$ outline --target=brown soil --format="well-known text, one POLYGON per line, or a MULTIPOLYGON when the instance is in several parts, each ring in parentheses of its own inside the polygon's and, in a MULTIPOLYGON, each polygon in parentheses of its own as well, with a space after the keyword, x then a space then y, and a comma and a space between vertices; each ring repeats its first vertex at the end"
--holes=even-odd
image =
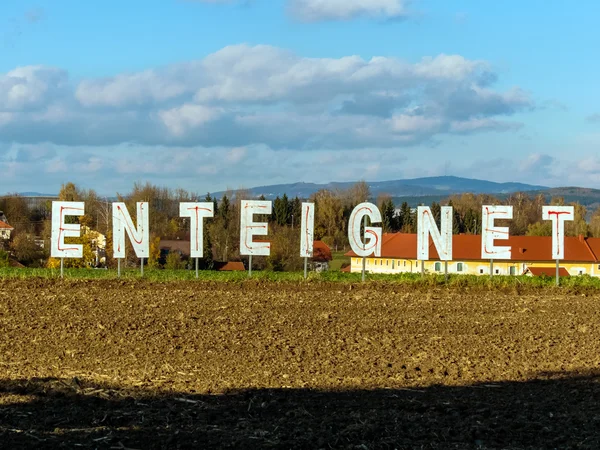
POLYGON ((0 288, 0 443, 2 448, 224 448, 600 448, 600 294, 557 291, 501 292, 435 289, 419 292, 412 287, 388 283, 359 285, 336 283, 155 283, 139 281, 33 281, 4 280, 0 288))

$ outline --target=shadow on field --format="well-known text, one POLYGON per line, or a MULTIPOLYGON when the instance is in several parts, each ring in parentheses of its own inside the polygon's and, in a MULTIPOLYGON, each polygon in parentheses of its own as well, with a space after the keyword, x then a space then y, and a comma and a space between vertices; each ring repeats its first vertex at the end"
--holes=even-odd
POLYGON ((453 387, 435 386, 420 390, 363 390, 336 392, 307 390, 266 389, 238 391, 223 395, 158 394, 144 391, 124 391, 115 386, 95 385, 75 379, 4 380, 0 382, 0 447, 5 448, 138 448, 355 448, 600 448, 600 371, 583 375, 540 374, 540 379, 523 383, 512 382, 453 387))

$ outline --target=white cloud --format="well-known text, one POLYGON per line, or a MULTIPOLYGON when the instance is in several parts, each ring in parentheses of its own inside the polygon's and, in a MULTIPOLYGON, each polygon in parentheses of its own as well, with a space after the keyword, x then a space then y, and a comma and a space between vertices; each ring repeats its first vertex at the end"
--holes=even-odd
POLYGON ((597 124, 595 123, 600 123, 600 113, 595 113, 586 117, 587 122, 597 124))
POLYGON ((495 120, 487 118, 473 118, 465 121, 453 121, 451 124, 451 131, 459 133, 467 133, 479 131, 515 131, 519 129, 523 126, 521 123, 495 120))
POLYGON ((161 111, 158 114, 163 123, 174 136, 182 136, 189 128, 196 128, 204 125, 209 122, 214 120, 219 117, 221 111, 217 109, 204 106, 191 104, 185 104, 180 107, 161 111))
POLYGON ((349 20, 360 16, 390 18, 396 18, 408 16, 407 5, 406 0, 290 0, 289 4, 291 13, 300 20, 308 22, 312 22, 328 20, 349 20))
POLYGON ((591 156, 583 158, 579 161, 577 165, 577 169, 582 172, 589 174, 593 174, 600 175, 600 159, 595 156, 591 156))
POLYGON ((226 156, 227 161, 233 164, 236 164, 244 160, 247 154, 247 149, 244 147, 237 147, 232 149, 227 153, 227 158, 226 156))
POLYGON ((226 47, 200 60, 96 79, 90 78, 69 84, 67 71, 37 66, 19 68, 0 76, 0 138, 3 142, 42 143, 76 146, 99 146, 120 144, 197 146, 229 148, 263 145, 275 149, 316 150, 320 149, 391 148, 435 141, 439 135, 514 130, 521 125, 503 119, 507 116, 534 108, 529 93, 518 87, 502 92, 492 88, 497 75, 487 61, 471 60, 459 55, 438 55, 411 62, 392 57, 363 58, 353 55, 337 58, 306 58, 287 50, 271 46, 234 45, 226 47))
POLYGON ((441 119, 433 117, 413 116, 403 114, 392 117, 392 127, 394 131, 401 133, 417 133, 419 134, 439 130, 443 123, 441 119))
POLYGON ((0 111, 5 110, 9 110, 17 111, 36 107, 49 101, 54 96, 60 94, 67 84, 67 75, 65 71, 54 68, 42 66, 23 66, 10 71, 4 75, 0 74, 0 111))

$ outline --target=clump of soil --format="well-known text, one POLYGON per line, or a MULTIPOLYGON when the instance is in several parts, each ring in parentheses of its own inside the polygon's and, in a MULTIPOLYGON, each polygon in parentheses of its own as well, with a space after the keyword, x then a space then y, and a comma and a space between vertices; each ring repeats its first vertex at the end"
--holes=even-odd
POLYGON ((596 379, 600 364, 598 295, 569 293, 557 290, 514 293, 481 290, 435 289, 420 292, 411 287, 388 283, 354 285, 339 283, 224 283, 117 281, 60 281, 54 280, 5 280, 0 288, 0 440, 5 447, 164 448, 234 447, 241 448, 600 448, 600 389, 596 379))

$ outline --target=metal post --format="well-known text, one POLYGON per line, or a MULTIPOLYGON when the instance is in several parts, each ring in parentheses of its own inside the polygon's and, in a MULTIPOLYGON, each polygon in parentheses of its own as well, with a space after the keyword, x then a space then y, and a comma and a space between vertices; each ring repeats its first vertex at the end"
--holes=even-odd
POLYGON ((362 279, 363 283, 365 281, 366 263, 366 259, 364 256, 362 259, 362 279))
POLYGON ((61 278, 64 278, 64 258, 61 258, 60 263, 60 270, 61 278))
POLYGON ((445 261, 445 280, 447 283, 448 279, 448 261, 445 261))
POLYGON ((252 275, 252 255, 249 255, 249 260, 248 275, 249 279, 252 275))
POLYGON ((195 274, 196 278, 199 278, 199 258, 196 257, 195 260, 195 274))
POLYGON ((556 263, 556 286, 558 286, 560 285, 559 276, 559 261, 557 258, 556 263))
POLYGON ((490 262, 490 277, 493 277, 493 259, 491 259, 490 262))
POLYGON ((425 272, 424 264, 424 260, 422 260, 421 263, 421 275, 424 276, 425 272))
MULTIPOLYGON (((366 236, 367 216, 365 215, 363 219, 363 251, 366 251, 366 236)), ((363 257, 362 266, 362 282, 366 281, 365 280, 366 275, 366 257, 363 257)))
POLYGON ((121 259, 119 258, 117 259, 118 265, 118 277, 122 276, 121 275, 121 259))
POLYGON ((144 274, 144 258, 141 258, 141 275, 143 278, 144 274))
POLYGON ((304 279, 307 279, 308 271, 308 259, 306 256, 304 259, 304 279))

